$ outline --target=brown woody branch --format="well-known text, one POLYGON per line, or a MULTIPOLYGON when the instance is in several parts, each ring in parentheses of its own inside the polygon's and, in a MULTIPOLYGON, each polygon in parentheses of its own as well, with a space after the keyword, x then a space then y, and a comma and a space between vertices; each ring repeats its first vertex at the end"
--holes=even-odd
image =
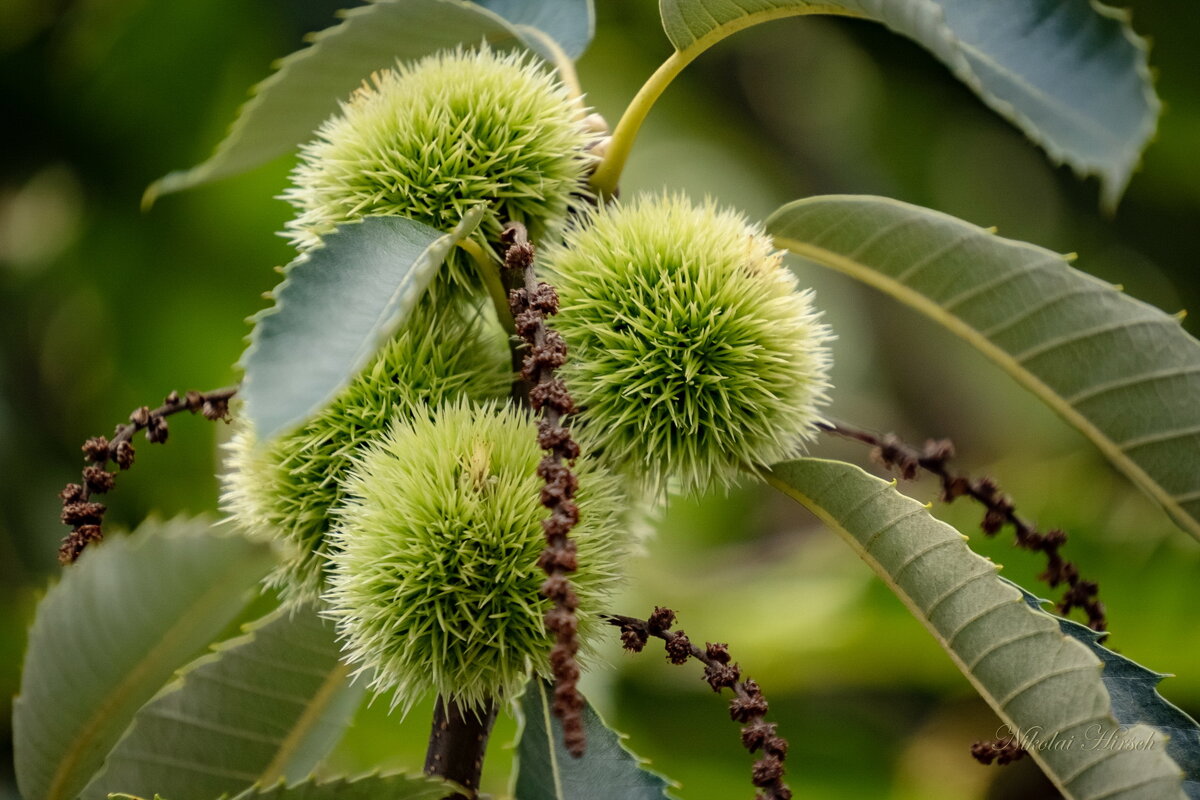
POLYGON ((741 736, 743 746, 752 754, 761 749, 764 755, 753 766, 752 783, 763 790, 755 800, 790 800, 792 793, 783 781, 788 742, 777 734, 777 725, 763 721, 769 707, 757 683, 751 679, 741 680, 740 667, 732 661, 726 643, 707 643, 703 650, 691 642, 683 630, 671 631, 677 615, 670 609, 657 606, 648 620, 618 615, 604 615, 605 620, 620 629, 623 646, 631 652, 641 652, 651 637, 664 640, 668 661, 679 666, 692 657, 705 665, 703 677, 716 693, 725 688, 732 690, 735 696, 730 704, 730 719, 743 724, 741 736))
POLYGON ((980 527, 987 536, 994 536, 1007 524, 1014 528, 1016 546, 1027 550, 1045 553, 1048 568, 1038 576, 1053 589, 1064 583, 1069 587, 1057 605, 1058 611, 1065 616, 1078 607, 1086 616, 1089 627, 1097 631, 1106 631, 1107 623, 1104 604, 1099 600, 1097 582, 1081 579, 1077 565, 1063 559, 1060 550, 1068 538, 1064 531, 1055 529, 1042 533, 1031 523, 1017 514, 1013 501, 988 477, 974 479, 950 469, 949 462, 954 456, 954 444, 949 440, 929 440, 921 451, 890 434, 878 435, 841 424, 820 423, 819 427, 824 431, 872 446, 872 458, 887 467, 897 470, 903 479, 913 479, 921 469, 938 477, 942 487, 941 499, 948 503, 962 496, 970 497, 987 509, 980 527))
POLYGON ((548 453, 539 464, 536 472, 545 482, 539 500, 551 513, 543 523, 547 543, 537 563, 547 575, 540 592, 555 603, 544 619, 555 640, 550 657, 555 683, 553 710, 562 723, 565 747, 574 757, 581 757, 587 745, 582 718, 584 700, 577 687, 580 671, 576 658, 579 647, 576 613, 578 599, 571 587, 568 576, 577 569, 577 551, 569 535, 579 518, 579 509, 574 499, 579 483, 571 467, 581 450, 561 421, 576 410, 565 383, 553 373, 565 363, 567 348, 560 334, 546 326, 546 317, 558 312, 558 297, 553 287, 537 280, 534 268, 534 249, 523 226, 511 222, 503 231, 505 269, 522 277, 523 286, 510 291, 509 299, 517 333, 527 344, 520 375, 529 383, 528 403, 539 414, 538 443, 548 453))
POLYGON ((82 447, 87 464, 82 471, 82 483, 69 483, 59 494, 63 507, 60 520, 73 529, 63 541, 59 550, 59 562, 64 565, 74 563, 88 545, 103 538, 101 522, 107 506, 91 500, 92 495, 106 493, 112 489, 117 474, 106 469, 110 460, 123 470, 133 466, 135 450, 131 440, 138 431, 145 430, 150 443, 164 443, 168 438, 167 416, 186 410, 214 421, 227 418, 229 400, 237 393, 237 387, 229 387, 204 393, 189 390, 183 397, 173 391, 164 400, 163 405, 152 410, 145 405, 131 412, 128 423, 118 425, 111 440, 102 436, 89 438, 82 447))
POLYGON ((498 706, 493 700, 477 711, 468 710, 454 701, 438 696, 436 703, 424 769, 427 775, 442 777, 455 782, 465 790, 447 796, 444 800, 471 800, 477 796, 488 739, 498 711, 498 706))

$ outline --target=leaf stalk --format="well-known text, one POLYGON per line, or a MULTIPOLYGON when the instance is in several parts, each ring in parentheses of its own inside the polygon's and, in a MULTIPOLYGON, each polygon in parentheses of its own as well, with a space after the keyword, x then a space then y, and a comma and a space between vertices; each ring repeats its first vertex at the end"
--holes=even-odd
POLYGON ((643 85, 624 112, 615 129, 606 154, 591 179, 591 185, 598 196, 605 198, 615 195, 619 180, 642 124, 658 99, 678 74, 706 48, 690 48, 686 51, 675 51, 651 76, 643 85))

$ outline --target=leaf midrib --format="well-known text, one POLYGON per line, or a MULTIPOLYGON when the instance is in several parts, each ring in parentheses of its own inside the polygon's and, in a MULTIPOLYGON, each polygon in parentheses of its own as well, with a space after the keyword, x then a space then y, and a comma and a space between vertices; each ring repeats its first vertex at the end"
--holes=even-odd
POLYGON ((979 350, 1081 432, 1114 463, 1168 512, 1175 521, 1195 536, 1200 537, 1200 522, 1192 518, 1175 499, 1092 422, 1033 373, 1025 368, 1010 354, 986 338, 976 329, 919 292, 846 256, 812 244, 783 236, 775 236, 776 245, 791 252, 842 272, 889 295, 934 320, 979 350))
POLYGON ((283 777, 289 762, 301 745, 304 739, 316 725, 320 718, 343 686, 350 673, 350 667, 344 663, 339 662, 329 673, 312 699, 280 745, 276 755, 263 771, 257 781, 258 785, 267 786, 283 777))
POLYGON ((555 738, 550 713, 550 705, 546 693, 544 684, 540 681, 534 680, 540 698, 544 729, 546 733, 546 740, 551 770, 554 782, 555 797, 559 800, 565 800, 565 794, 562 787, 561 776, 555 748, 555 738))
MULTIPOLYGON (((451 242, 456 230, 442 235, 427 244, 412 261, 409 268, 401 282, 393 291, 373 321, 368 340, 361 343, 351 362, 361 366, 377 348, 379 340, 387 337, 392 331, 388 330, 391 326, 390 321, 397 316, 397 310, 401 300, 411 284, 414 275, 421 269, 427 266, 432 252, 444 243, 451 242)), ((337 394, 335 390, 326 400, 337 394)))
MULTIPOLYGON (((803 505, 826 525, 837 533, 876 574, 941 646, 966 679, 1010 730, 1017 730, 1018 726, 992 694, 979 680, 903 588, 893 581, 890 574, 863 546, 847 529, 820 504, 779 478, 771 471, 760 473, 770 485, 803 505)), ((1044 773, 1065 797, 1071 796, 1054 771, 1042 758, 1036 747, 1028 752, 1044 773)), ((1018 596, 1013 602, 1021 602, 1018 596)))
POLYGON ((820 15, 832 15, 877 21, 871 17, 837 5, 813 3, 815 4, 767 9, 743 15, 715 27, 695 38, 683 48, 677 48, 677 52, 691 60, 718 42, 738 32, 762 23, 795 16, 820 15))
POLYGON ((90 717, 69 746, 53 776, 46 796, 48 800, 70 800, 71 795, 63 793, 78 765, 99 734, 114 711, 126 702, 138 684, 166 659, 166 654, 177 648, 189 629, 198 623, 225 600, 228 590, 224 579, 240 570, 240 564, 236 564, 200 597, 199 601, 190 606, 147 653, 124 677, 90 717))

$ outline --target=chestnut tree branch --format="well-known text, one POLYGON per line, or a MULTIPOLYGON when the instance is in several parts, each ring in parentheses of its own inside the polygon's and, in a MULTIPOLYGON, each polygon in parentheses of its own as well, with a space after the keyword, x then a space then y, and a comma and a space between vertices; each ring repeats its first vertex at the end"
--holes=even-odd
POLYGON ((437 697, 424 769, 427 775, 445 778, 460 785, 467 792, 448 795, 444 800, 473 800, 477 795, 488 738, 497 715, 498 705, 493 701, 488 702, 483 709, 475 711, 465 709, 456 702, 442 697, 437 697))

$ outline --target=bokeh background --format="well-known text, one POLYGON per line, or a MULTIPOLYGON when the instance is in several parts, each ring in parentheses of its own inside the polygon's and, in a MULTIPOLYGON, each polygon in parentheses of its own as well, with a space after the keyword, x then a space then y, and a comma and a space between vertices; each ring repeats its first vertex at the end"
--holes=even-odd
MULTIPOLYGON (((304 33, 328 26, 342 0, 1 0, 0 5, 0 288, 0 799, 13 798, 10 717, 25 634, 39 595, 54 577, 59 487, 79 474, 79 444, 172 389, 211 388, 234 382, 247 324, 290 253, 278 232, 289 214, 280 194, 290 160, 138 210, 141 192, 157 175, 200 161, 218 141, 249 85, 265 76, 271 61, 299 47, 304 33)), ((820 18, 779 21, 743 32, 702 57, 665 95, 644 130, 622 186, 625 193, 666 187, 711 196, 761 218, 786 200, 817 193, 875 193, 930 206, 1050 248, 1080 253, 1078 265, 1169 311, 1197 307, 1200 215, 1200 18, 1190 0, 1133 1, 1135 27, 1155 40, 1153 60, 1167 109, 1158 136, 1115 217, 1100 214, 1096 184, 1053 166, 918 47, 870 23, 820 18)), ((654 603, 675 607, 693 638, 729 640, 738 661, 767 688, 774 718, 791 741, 790 782, 799 797, 949 800, 1056 797, 1031 764, 984 768, 967 756, 970 742, 994 735, 998 722, 921 627, 840 541, 786 499, 749 485, 721 496, 672 500, 644 556, 629 564, 635 578, 619 610, 644 615, 654 603)), ((1171 677, 1161 691, 1194 715, 1200 712, 1200 622, 1194 609, 1200 547, 1110 470, 1090 446, 1004 376, 947 334, 846 279, 798 266, 837 332, 834 415, 911 438, 954 437, 963 468, 995 475, 1028 517, 1071 532, 1070 557, 1101 584, 1117 650, 1171 677)), ((679 782, 684 800, 724 800, 753 794, 736 728, 693 668, 673 668, 656 654, 624 655, 614 638, 588 689, 594 701, 653 766, 679 782)), ((132 526, 148 514, 216 513, 219 432, 200 419, 174 419, 168 448, 144 447, 111 496, 109 526, 132 526)), ((669 50, 650 0, 598 0, 598 36, 579 66, 590 103, 611 121, 669 50)), ((429 714, 423 707, 401 722, 378 705, 364 711, 328 765, 332 772, 360 771, 379 763, 419 770, 429 714)), ((1017 581, 1033 587, 1038 559, 974 532, 975 545, 1017 581)), ((497 731, 485 778, 492 792, 504 792, 514 721, 505 718, 497 731)), ((867 463, 866 451, 838 442, 819 442, 816 453, 867 463)), ((937 512, 972 532, 980 515, 956 505, 937 512)), ((935 497, 936 487, 918 482, 905 488, 923 501, 935 497)))

